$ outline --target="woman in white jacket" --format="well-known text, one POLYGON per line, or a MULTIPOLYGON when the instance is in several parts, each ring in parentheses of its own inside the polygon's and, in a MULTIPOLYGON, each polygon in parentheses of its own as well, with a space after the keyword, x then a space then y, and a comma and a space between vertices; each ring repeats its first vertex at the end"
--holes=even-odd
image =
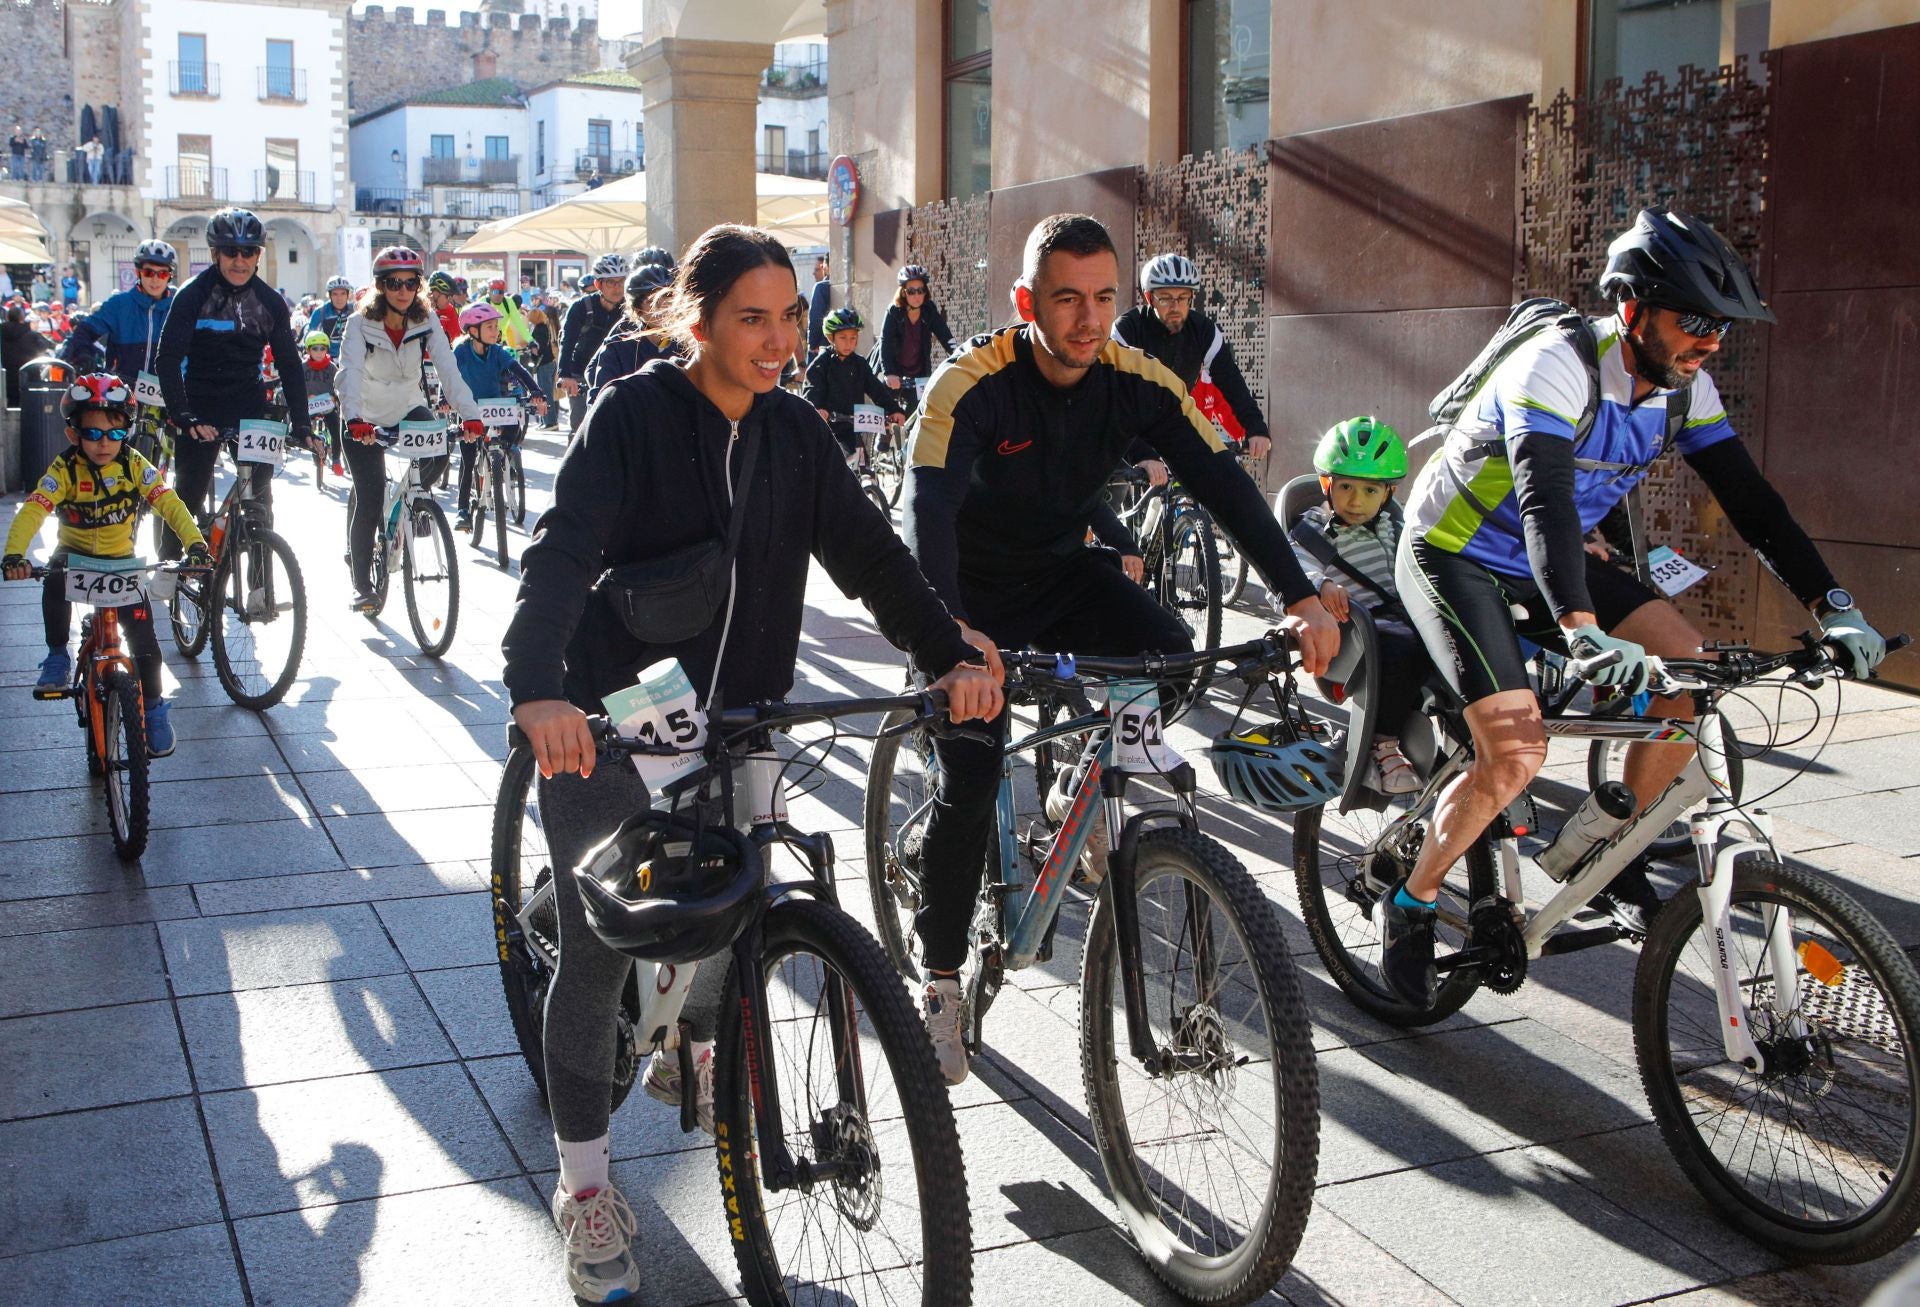
MULTIPOLYGON (((458 370, 450 343, 426 304, 422 289, 424 270, 421 254, 404 246, 381 249, 373 261, 375 284, 362 297, 341 338, 336 388, 349 440, 342 443, 352 477, 349 534, 353 610, 372 612, 371 552, 385 493, 384 451, 374 443, 376 427, 391 427, 401 421, 430 419, 423 378, 423 361, 432 359, 446 401, 464 420, 463 439, 470 441, 483 432, 478 405, 458 370)), ((444 457, 421 469, 429 485, 446 469, 444 457)))

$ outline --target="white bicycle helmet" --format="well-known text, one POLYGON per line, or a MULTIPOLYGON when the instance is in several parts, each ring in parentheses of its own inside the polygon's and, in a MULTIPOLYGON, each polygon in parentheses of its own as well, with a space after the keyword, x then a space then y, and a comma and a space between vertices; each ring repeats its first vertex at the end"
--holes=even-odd
POLYGON ((1202 284, 1198 268, 1190 258, 1176 253, 1166 253, 1154 257, 1142 266, 1140 280, 1142 292, 1151 295, 1155 290, 1170 289, 1200 290, 1202 284))
POLYGON ((614 278, 623 282, 629 271, 626 257, 619 253, 610 253, 599 256, 592 265, 591 274, 596 281, 605 278, 614 278))
POLYGON ((156 239, 143 242, 135 249, 133 262, 136 266, 141 264, 160 265, 171 269, 177 266, 177 254, 175 248, 168 242, 156 239))

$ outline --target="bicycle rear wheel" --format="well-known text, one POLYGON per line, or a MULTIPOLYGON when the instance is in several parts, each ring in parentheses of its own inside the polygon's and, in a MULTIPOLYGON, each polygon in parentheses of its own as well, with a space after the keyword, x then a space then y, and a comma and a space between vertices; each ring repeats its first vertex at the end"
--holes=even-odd
MULTIPOLYGON (((552 879, 553 869, 541 820, 537 791, 537 770, 531 750, 523 746, 510 751, 495 802, 490 870, 494 932, 506 1002, 516 1040, 544 1103, 547 1091, 544 1069, 543 1021, 547 991, 561 955, 557 916, 550 900, 522 926, 519 916, 527 902, 552 879)), ((618 1110, 635 1083, 639 1062, 634 1035, 638 998, 630 983, 621 1003, 610 1108, 618 1110)))
POLYGON ((1082 976, 1082 1058, 1090 1122, 1115 1201, 1148 1266, 1177 1293, 1194 1302, 1240 1304, 1261 1296, 1278 1280, 1295 1253, 1310 1214, 1318 1147, 1318 1080, 1304 1000, 1273 909, 1241 865, 1219 843, 1188 830, 1162 827, 1140 836, 1134 888, 1149 1022, 1155 1050, 1173 1065, 1146 1068, 1129 1051, 1116 902, 1118 877, 1105 880, 1089 924, 1082 976))
POLYGON ((100 686, 103 739, 102 769, 113 844, 117 855, 126 861, 139 858, 147 844, 149 821, 149 761, 140 686, 124 668, 109 669, 100 686))
POLYGON ((215 668, 224 689, 237 704, 259 712, 281 701, 297 676, 304 649, 306 606, 302 573, 290 545, 274 531, 249 524, 236 542, 230 534, 209 596, 211 637, 215 668))
POLYGON ((401 520, 405 598, 410 623, 421 653, 433 658, 444 655, 452 643, 458 619, 459 591, 458 556, 452 531, 438 502, 422 496, 403 508, 401 520))
POLYGON ((1649 1102, 1666 1144, 1689 1179, 1741 1230, 1763 1244, 1795 1259, 1840 1263, 1866 1261, 1896 1249, 1920 1227, 1920 1111, 1914 1090, 1920 1075, 1920 977, 1891 935, 1846 893, 1814 874, 1753 856, 1735 866, 1729 937, 1703 922, 1699 893, 1676 895, 1657 916, 1636 971, 1633 1010, 1636 1055, 1649 1102), (1725 948, 1753 1036, 1767 1064, 1754 1071, 1725 1057, 1714 982, 1716 949, 1725 948), (1778 1009, 1769 929, 1788 929, 1787 955, 1798 959, 1798 1002, 1790 1012, 1778 1009))
MULTIPOLYGON (((1409 832, 1404 846, 1389 846, 1384 838, 1392 820, 1405 811, 1399 804, 1383 810, 1361 807, 1341 815, 1330 805, 1298 813, 1294 819, 1294 866, 1297 892, 1311 939, 1330 976, 1358 1008, 1391 1025, 1410 1028, 1434 1023, 1460 1009, 1481 982, 1478 968, 1463 967, 1443 976, 1432 1006, 1422 1009, 1401 1000, 1380 974, 1381 942, 1371 914, 1375 901, 1410 871, 1419 832, 1409 832)), ((1477 841, 1441 888, 1437 946, 1441 954, 1465 947, 1472 883, 1494 885, 1492 855, 1486 840, 1477 841)))
POLYGON ((723 1201, 746 1297, 755 1304, 903 1302, 958 1307, 971 1301, 971 1241, 964 1168, 953 1113, 932 1049, 908 995, 874 941, 844 911, 797 895, 767 909, 761 960, 770 1039, 750 1065, 741 1014, 741 976, 730 975, 715 1059, 716 1144, 723 1201), (777 1127, 798 1165, 830 1169, 831 1178, 774 1192, 763 1188, 753 1068, 776 1084, 781 1118, 777 1127))
MULTIPOLYGON (((936 764, 930 735, 924 728, 905 735, 884 736, 876 742, 869 761, 863 826, 866 846, 868 886, 880 942, 891 964, 911 983, 921 979, 913 920, 922 902, 919 850, 930 808, 936 764)), ((884 718, 882 730, 910 720, 912 714, 903 710, 884 718)))

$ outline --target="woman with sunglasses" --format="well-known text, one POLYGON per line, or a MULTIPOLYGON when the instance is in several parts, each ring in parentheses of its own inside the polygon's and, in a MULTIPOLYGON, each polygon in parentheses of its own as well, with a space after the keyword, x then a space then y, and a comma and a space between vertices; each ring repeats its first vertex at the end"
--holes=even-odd
POLYGON ((149 240, 135 248, 136 286, 110 296, 94 313, 76 319, 70 336, 59 355, 82 372, 93 372, 95 348, 105 350, 108 368, 131 388, 143 373, 151 375, 162 329, 175 294, 170 284, 178 261, 175 249, 166 241, 149 240))
MULTIPOLYGON (((373 259, 374 285, 362 295, 357 313, 348 321, 341 336, 336 391, 349 438, 342 444, 354 486, 350 505, 349 544, 353 611, 372 612, 371 548, 385 495, 384 451, 375 443, 375 427, 391 427, 403 420, 429 420, 433 415, 424 402, 423 364, 431 358, 445 399, 464 418, 464 439, 470 441, 484 432, 476 400, 462 376, 449 339, 425 301, 423 256, 409 248, 397 246, 380 249, 373 259)), ((435 459, 422 467, 422 478, 431 486, 445 469, 446 459, 435 459)))
POLYGON ((931 341, 937 337, 944 351, 953 352, 952 336, 944 315, 931 298, 927 268, 911 263, 899 270, 897 293, 882 322, 880 341, 881 373, 890 387, 897 388, 932 375, 931 341))
MULTIPOLYGON (((281 380, 293 438, 309 449, 325 445, 313 440, 299 346, 292 331, 290 310, 282 297, 256 274, 266 235, 259 217, 244 209, 226 207, 208 220, 207 240, 214 254, 214 264, 180 288, 172 301, 153 362, 170 420, 179 433, 173 474, 180 497, 196 516, 205 511, 215 471, 221 434, 246 419, 265 419, 269 408, 259 374, 264 351, 270 350, 281 380)), ((245 464, 261 526, 272 526, 271 463, 245 464)), ((162 557, 178 557, 179 541, 170 531, 162 546, 162 557)))

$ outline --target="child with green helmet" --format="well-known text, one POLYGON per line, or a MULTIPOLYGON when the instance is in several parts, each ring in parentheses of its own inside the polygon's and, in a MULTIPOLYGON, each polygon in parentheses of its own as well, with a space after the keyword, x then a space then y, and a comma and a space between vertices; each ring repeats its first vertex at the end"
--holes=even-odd
MULTIPOLYGON (((302 342, 305 355, 305 377, 309 411, 318 435, 324 430, 331 472, 337 478, 345 475, 341 460, 341 422, 336 390, 338 368, 332 357, 333 340, 325 329, 308 330, 302 342)), ((316 488, 324 490, 324 479, 316 474, 316 488)))
POLYGON ((1399 727, 1418 706, 1421 687, 1431 667, 1423 644, 1407 620, 1395 586, 1395 556, 1404 521, 1393 491, 1408 474, 1407 447, 1393 427, 1371 415, 1353 417, 1331 427, 1320 440, 1313 457, 1325 502, 1307 511, 1292 531, 1295 554, 1330 614, 1345 623, 1355 602, 1369 610, 1376 631, 1379 667, 1374 678, 1379 732, 1372 744, 1372 787, 1387 795, 1417 792, 1422 782, 1400 746, 1399 727))

